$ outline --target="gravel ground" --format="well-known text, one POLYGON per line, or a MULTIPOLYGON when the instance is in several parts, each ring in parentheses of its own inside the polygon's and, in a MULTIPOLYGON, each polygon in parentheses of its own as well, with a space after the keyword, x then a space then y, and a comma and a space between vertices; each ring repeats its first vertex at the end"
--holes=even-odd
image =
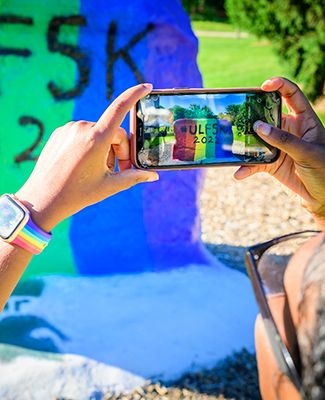
POLYGON ((103 400, 234 400, 260 400, 257 381, 257 373, 255 356, 244 349, 240 352, 234 353, 233 355, 218 363, 214 368, 202 370, 198 372, 186 374, 178 380, 173 382, 159 382, 153 383, 149 382, 147 386, 136 389, 133 393, 117 395, 107 394, 103 400))
POLYGON ((305 229, 318 229, 307 211, 301 207, 299 199, 288 193, 282 185, 266 173, 257 174, 242 181, 234 181, 233 174, 236 168, 230 167, 207 169, 206 176, 200 199, 200 209, 202 221, 202 239, 210 251, 226 264, 241 270, 245 270, 243 258, 246 246, 261 242, 283 234, 305 229))

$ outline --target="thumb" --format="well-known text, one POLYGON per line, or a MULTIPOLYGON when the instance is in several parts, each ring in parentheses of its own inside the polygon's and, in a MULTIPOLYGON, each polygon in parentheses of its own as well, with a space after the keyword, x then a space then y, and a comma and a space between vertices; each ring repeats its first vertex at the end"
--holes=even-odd
POLYGON ((259 120, 254 123, 253 128, 256 133, 266 142, 274 146, 283 151, 293 158, 295 161, 299 161, 306 160, 306 156, 309 152, 310 148, 310 144, 307 142, 289 133, 262 121, 259 120))
POLYGON ((148 182, 153 182, 159 180, 159 176, 156 172, 152 171, 145 171, 134 169, 127 169, 118 173, 110 174, 112 173, 106 175, 105 182, 107 196, 109 196, 124 190, 126 190, 139 183, 148 182))

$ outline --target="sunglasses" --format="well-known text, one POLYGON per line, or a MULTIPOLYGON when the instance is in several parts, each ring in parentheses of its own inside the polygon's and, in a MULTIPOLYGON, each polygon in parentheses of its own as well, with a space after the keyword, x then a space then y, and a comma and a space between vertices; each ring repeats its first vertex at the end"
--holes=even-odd
POLYGON ((278 237, 266 242, 255 245, 248 248, 246 254, 245 259, 247 271, 251 280, 255 296, 266 331, 268 338, 276 360, 280 369, 290 380, 301 395, 302 399, 307 399, 302 387, 300 357, 294 357, 289 351, 282 338, 272 315, 268 299, 277 294, 285 293, 284 288, 284 273, 289 262, 294 253, 307 241, 311 238, 317 235, 320 231, 307 230, 278 237))

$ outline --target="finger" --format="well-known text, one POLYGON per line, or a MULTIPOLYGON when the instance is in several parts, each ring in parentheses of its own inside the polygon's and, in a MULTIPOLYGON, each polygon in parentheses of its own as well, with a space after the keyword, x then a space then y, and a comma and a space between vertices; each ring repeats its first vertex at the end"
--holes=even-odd
POLYGON ((141 84, 130 88, 124 92, 117 98, 114 101, 105 111, 99 119, 96 124, 96 128, 104 135, 110 137, 115 130, 119 128, 127 113, 135 103, 143 97, 147 95, 152 89, 152 85, 147 83, 145 84, 141 84))
POLYGON ((112 172, 114 172, 115 168, 116 161, 116 157, 115 152, 113 147, 111 146, 109 151, 106 164, 107 164, 108 169, 112 172))
POLYGON ((258 172, 263 172, 263 168, 260 168, 263 166, 241 166, 240 168, 235 171, 234 175, 233 175, 236 180, 242 180, 251 176, 258 172))
POLYGON ((118 160, 118 166, 120 171, 124 171, 126 169, 131 168, 132 165, 130 159, 130 144, 129 139, 126 132, 123 128, 120 127, 115 133, 112 139, 112 147, 118 160))
POLYGON ((128 189, 133 186, 139 183, 148 182, 152 182, 156 181, 160 178, 157 173, 153 171, 145 171, 133 169, 128 169, 121 172, 113 174, 108 174, 106 175, 103 189, 106 196, 109 196, 124 190, 128 189))
POLYGON ((264 82, 261 86, 262 90, 269 91, 278 91, 284 99, 286 104, 288 107, 290 112, 296 115, 306 112, 314 112, 309 102, 303 93, 297 85, 289 80, 285 78, 279 77, 274 77, 264 82))
POLYGON ((256 121, 253 126, 254 131, 266 142, 274 146, 283 151, 293 158, 296 161, 304 161, 310 152, 310 143, 306 142, 295 136, 286 131, 284 131, 271 125, 261 121, 256 121))

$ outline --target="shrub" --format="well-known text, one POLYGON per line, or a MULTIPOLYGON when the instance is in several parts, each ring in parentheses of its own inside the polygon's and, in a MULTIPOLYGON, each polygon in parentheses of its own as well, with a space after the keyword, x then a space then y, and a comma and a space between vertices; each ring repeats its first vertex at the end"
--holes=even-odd
POLYGON ((201 20, 216 20, 220 18, 225 18, 224 0, 182 0, 183 5, 187 12, 188 12, 192 19, 201 20))
POLYGON ((239 28, 255 34, 260 37, 265 37, 271 40, 281 58, 287 61, 291 74, 303 84, 304 91, 312 101, 323 94, 325 77, 325 13, 324 0, 253 0, 226 0, 226 10, 233 24, 239 28))

